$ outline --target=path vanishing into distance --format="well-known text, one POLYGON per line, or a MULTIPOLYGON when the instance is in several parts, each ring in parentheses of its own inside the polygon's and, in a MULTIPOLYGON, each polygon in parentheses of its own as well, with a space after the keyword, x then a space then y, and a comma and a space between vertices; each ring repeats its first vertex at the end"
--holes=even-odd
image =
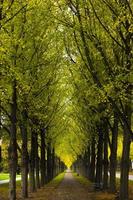
POLYGON ((88 188, 78 182, 73 176, 71 172, 72 171, 67 170, 66 174, 65 175, 63 180, 57 188, 51 187, 47 187, 39 190, 41 191, 35 194, 32 194, 32 199, 39 200, 45 200, 43 199, 50 200, 90 200, 90 199, 92 200, 91 195, 89 192, 88 188))
POLYGON ((51 200, 83 200, 81 199, 85 200, 88 200, 90 197, 90 195, 87 188, 86 188, 75 179, 72 174, 71 171, 68 170, 65 175, 64 178, 64 179, 57 189, 56 194, 56 196, 51 200))

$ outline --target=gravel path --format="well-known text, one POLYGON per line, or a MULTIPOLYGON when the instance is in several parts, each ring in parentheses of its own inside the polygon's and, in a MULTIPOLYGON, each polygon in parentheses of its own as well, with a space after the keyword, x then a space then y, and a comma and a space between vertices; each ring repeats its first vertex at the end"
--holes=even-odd
POLYGON ((90 195, 88 191, 85 187, 75 180, 70 171, 67 171, 65 175, 64 179, 57 189, 56 191, 56 195, 51 199, 53 200, 90 200, 90 195))
POLYGON ((90 197, 89 190, 84 186, 75 180, 75 179, 70 171, 67 171, 65 175, 63 180, 57 188, 51 186, 47 186, 41 189, 36 193, 32 193, 30 199, 39 200, 92 200, 94 199, 90 197))

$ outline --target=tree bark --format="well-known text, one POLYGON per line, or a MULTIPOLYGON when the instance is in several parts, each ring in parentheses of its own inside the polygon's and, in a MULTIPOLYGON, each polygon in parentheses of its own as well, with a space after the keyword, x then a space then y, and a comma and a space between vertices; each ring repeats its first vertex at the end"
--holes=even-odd
POLYGON ((54 178, 55 174, 55 151, 53 147, 52 156, 52 167, 51 165, 52 171, 52 178, 54 178))
POLYGON ((103 159, 103 133, 101 127, 99 127, 98 130, 99 133, 98 138, 98 144, 97 149, 98 147, 97 156, 96 171, 95 184, 96 182, 96 188, 101 188, 102 178, 102 167, 103 161, 102 163, 103 159))
POLYGON ((109 165, 108 158, 108 142, 109 132, 107 124, 105 122, 104 127, 104 166, 103 181, 103 188, 106 189, 108 188, 108 169, 109 165))
POLYGON ((35 135, 34 140, 35 138, 35 147, 34 145, 35 151, 35 162, 36 176, 36 188, 40 188, 40 180, 39 173, 40 169, 39 171, 40 167, 40 161, 38 153, 38 135, 36 131, 35 135))
POLYGON ((22 185, 22 196, 23 198, 27 198, 28 196, 28 165, 29 161, 28 152, 27 144, 28 140, 27 135, 27 115, 26 110, 23 110, 22 115, 22 121, 20 125, 21 134, 22 140, 22 152, 21 165, 21 169, 22 185))
POLYGON ((47 181, 48 183, 51 179, 51 147, 50 143, 48 143, 47 150, 47 181))
POLYGON ((32 192, 36 191, 35 176, 35 138, 34 134, 35 136, 35 132, 36 131, 32 130, 31 137, 31 145, 30 160, 30 174, 29 172, 30 178, 30 191, 32 192))
POLYGON ((46 182, 46 168, 45 153, 45 147, 46 149, 45 140, 45 129, 42 129, 40 133, 41 139, 41 156, 40 165, 41 179, 41 186, 45 186, 44 185, 46 182))
POLYGON ((17 116, 17 97, 16 84, 16 80, 14 80, 13 85, 12 104, 11 102, 11 119, 10 136, 10 142, 8 150, 9 160, 9 170, 10 174, 9 187, 9 199, 12 200, 16 200, 16 178, 17 164, 18 160, 17 149, 17 141, 16 134, 17 130, 16 126, 17 120, 16 114, 17 116))
MULTIPOLYGON (((131 138, 128 130, 126 126, 124 128, 123 143, 123 147, 121 163, 121 169, 120 186, 120 196, 119 194, 120 200, 127 200, 129 199, 129 195, 128 186, 129 186, 128 181, 129 172, 130 160, 130 150, 131 138)), ((129 125, 131 126, 131 109, 130 105, 127 105, 125 108, 127 115, 129 125)))
POLYGON ((116 176, 117 160, 117 154, 118 138, 118 116, 116 112, 114 112, 114 123, 112 133, 111 149, 110 158, 110 184, 109 182, 110 186, 110 192, 112 192, 112 193, 116 192, 116 176))
POLYGON ((90 145, 89 143, 87 150, 87 158, 85 167, 86 175, 87 179, 89 177, 89 173, 90 163, 90 152, 91 154, 90 149, 90 145))
POLYGON ((89 176, 90 181, 94 182, 95 180, 95 164, 96 154, 95 150, 96 142, 94 135, 92 138, 91 149, 91 159, 90 163, 89 176))

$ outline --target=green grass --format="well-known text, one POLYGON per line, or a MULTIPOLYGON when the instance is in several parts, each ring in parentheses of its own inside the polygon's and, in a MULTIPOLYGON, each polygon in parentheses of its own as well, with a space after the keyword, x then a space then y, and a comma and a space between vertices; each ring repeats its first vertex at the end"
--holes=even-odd
POLYGON ((129 180, 129 184, 133 186, 133 180, 129 180))
MULTIPOLYGON (((3 180, 8 180, 9 178, 9 174, 7 173, 0 173, 0 181, 3 180)), ((17 178, 22 177, 19 175, 17 175, 17 178)))
POLYGON ((62 173, 58 175, 45 186, 59 187, 58 186, 62 181, 64 177, 65 173, 64 171, 63 173, 62 173))
POLYGON ((91 184, 91 182, 86 178, 82 176, 78 175, 76 175, 78 174, 74 172, 72 173, 75 179, 82 184, 89 187, 91 184))
POLYGON ((9 174, 5 173, 0 173, 0 180, 5 180, 9 179, 9 174))

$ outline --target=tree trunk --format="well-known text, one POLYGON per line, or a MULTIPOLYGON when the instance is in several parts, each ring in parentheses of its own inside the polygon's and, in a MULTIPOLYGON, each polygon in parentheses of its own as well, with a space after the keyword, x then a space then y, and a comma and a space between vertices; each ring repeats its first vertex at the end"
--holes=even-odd
POLYGON ((87 151, 86 149, 83 159, 83 163, 82 161, 83 165, 83 172, 82 172, 85 177, 88 177, 88 169, 90 165, 90 148, 88 145, 87 151))
POLYGON ((47 181, 48 183, 51 179, 51 146, 48 142, 47 151, 47 181))
POLYGON ((88 179, 89 175, 90 163, 90 145, 89 143, 87 150, 86 160, 84 161, 86 161, 85 166, 85 175, 88 179))
POLYGON ((55 174, 55 151, 53 147, 52 156, 52 167, 51 165, 52 171, 52 178, 54 178, 55 174))
POLYGON ((59 168, 58 174, 59 173, 61 172, 61 163, 60 158, 58 158, 59 168))
POLYGON ((45 142, 45 129, 42 129, 40 134, 41 138, 41 156, 40 165, 41 179, 41 186, 45 186, 44 185, 46 182, 46 170, 45 155, 45 147, 46 149, 45 142))
POLYGON ((55 160, 56 166, 56 175, 58 175, 59 167, 58 161, 58 157, 56 156, 55 160))
POLYGON ((31 137, 31 146, 30 161, 30 175, 29 173, 30 177, 30 191, 32 192, 36 191, 36 187, 35 184, 36 186, 35 181, 35 134, 34 130, 32 130, 31 137))
MULTIPOLYGON (((124 128, 123 143, 123 147, 121 163, 121 169, 120 186, 120 200, 127 200, 129 199, 128 195, 129 197, 128 190, 128 178, 129 174, 130 158, 130 149, 131 139, 130 134, 126 126, 124 128)), ((127 116, 129 126, 131 126, 131 109, 130 104, 128 107, 128 104, 125 108, 127 116)))
POLYGON ((122 154, 121 167, 121 171, 120 186, 120 200, 128 200, 128 183, 129 167, 129 163, 130 147, 130 137, 129 133, 127 133, 126 129, 125 131, 123 141, 123 150, 122 154))
POLYGON ((91 149, 91 159, 90 163, 89 176, 90 181, 94 182, 95 178, 95 160, 96 156, 95 147, 96 143, 94 135, 92 138, 91 149))
POLYGON ((108 165, 109 167, 108 158, 108 140, 109 134, 108 127, 105 122, 104 127, 105 125, 104 132, 104 167, 103 182, 103 188, 106 189, 108 188, 108 165))
POLYGON ((22 140, 22 152, 21 165, 21 169, 22 185, 22 196, 23 198, 27 198, 28 196, 28 160, 29 160, 28 156, 27 141, 28 141, 27 136, 27 115, 26 110, 23 110, 22 115, 22 121, 20 125, 21 134, 22 140))
POLYGON ((112 133, 111 149, 110 158, 110 192, 114 193, 116 190, 116 176, 117 160, 117 154, 118 138, 118 117, 117 113, 114 113, 114 123, 112 133))
POLYGON ((96 188, 101 188, 102 178, 102 166, 103 162, 102 164, 103 158, 103 134, 101 128, 99 128, 98 143, 97 159, 96 168, 96 175, 95 180, 96 184, 96 188))
POLYGON ((13 92, 12 96, 11 111, 11 119, 10 136, 10 142, 8 150, 9 160, 9 170, 10 174, 9 189, 9 199, 12 200, 16 200, 16 176, 17 166, 18 158, 17 151, 17 147, 16 130, 16 126, 17 120, 16 116, 17 112, 17 98, 16 85, 16 81, 14 81, 13 84, 13 92))
POLYGON ((35 147, 34 145, 35 151, 35 162, 36 176, 36 187, 39 188, 40 188, 40 180, 39 173, 40 165, 40 161, 38 153, 38 135, 36 131, 35 135, 35 139, 34 137, 35 141, 35 147))

